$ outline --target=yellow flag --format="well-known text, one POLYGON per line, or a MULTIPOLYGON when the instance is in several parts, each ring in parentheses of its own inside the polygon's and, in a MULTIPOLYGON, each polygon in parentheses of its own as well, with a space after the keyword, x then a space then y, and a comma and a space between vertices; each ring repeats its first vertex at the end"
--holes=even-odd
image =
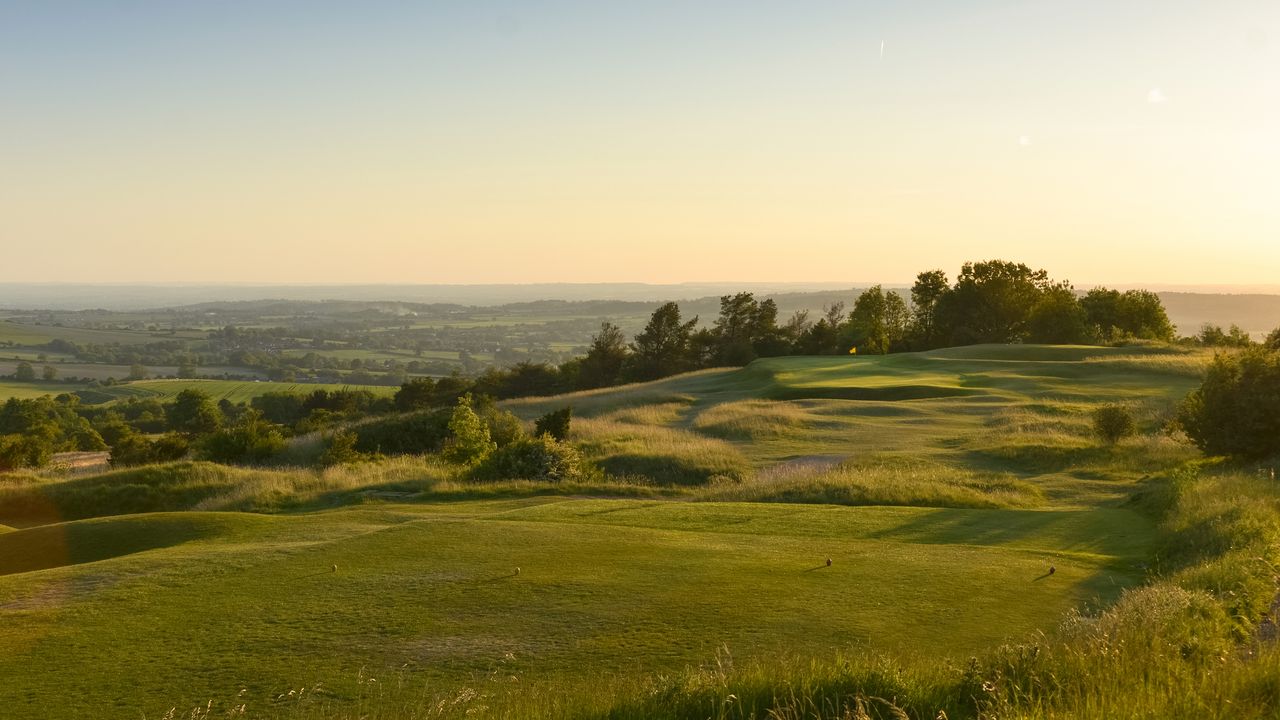
POLYGON ((854 355, 858 354, 857 353, 857 346, 853 347, 849 350, 849 354, 854 355))

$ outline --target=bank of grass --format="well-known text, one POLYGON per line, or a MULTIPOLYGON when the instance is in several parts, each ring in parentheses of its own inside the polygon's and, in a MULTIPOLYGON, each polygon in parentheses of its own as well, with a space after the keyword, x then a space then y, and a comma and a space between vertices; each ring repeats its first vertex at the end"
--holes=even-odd
POLYGON ((269 513, 306 511, 366 503, 409 500, 418 502, 531 497, 547 495, 604 494, 619 497, 660 497, 675 494, 675 490, 654 487, 646 483, 612 479, 554 484, 524 480, 477 482, 467 479, 466 469, 431 457, 403 456, 327 468, 239 468, 207 462, 181 462, 124 469, 86 477, 50 480, 31 475, 0 475, 0 521, 17 527, 115 515, 186 511, 230 511, 269 513))
POLYGON ((958 468, 940 463, 887 456, 848 461, 829 468, 814 470, 801 463, 769 473, 764 473, 740 483, 720 483, 709 487, 698 494, 703 499, 766 502, 817 503, 847 505, 879 505, 966 508, 1022 508, 1043 505, 1045 498, 1039 487, 1008 473, 981 472, 958 468))
POLYGON ((610 475, 621 478, 641 478, 648 482, 664 485, 686 486, 703 485, 714 480, 738 482, 747 478, 752 474, 751 464, 739 449, 729 442, 705 436, 676 427, 637 424, 603 419, 586 418, 573 421, 572 438, 587 458, 610 475))

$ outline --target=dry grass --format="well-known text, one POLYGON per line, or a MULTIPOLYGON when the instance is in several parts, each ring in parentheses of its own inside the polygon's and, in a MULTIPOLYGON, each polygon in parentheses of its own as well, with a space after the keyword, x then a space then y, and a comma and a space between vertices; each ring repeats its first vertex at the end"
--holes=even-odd
POLYGON ((699 495, 706 500, 819 503, 851 505, 887 505, 967 508, 1019 508, 1034 507, 1043 503, 1044 497, 1036 486, 1006 473, 981 473, 937 463, 890 458, 880 458, 816 469, 797 464, 793 471, 764 473, 740 484, 720 484, 699 495))
POLYGON ((750 465, 744 456, 730 443, 681 429, 659 426, 633 424, 600 419, 581 419, 573 421, 573 437, 588 458, 612 475, 623 477, 643 476, 661 485, 693 485, 706 483, 714 478, 744 479, 751 474, 750 465))
POLYGON ((777 437, 803 429, 815 420, 797 404, 791 402, 760 400, 746 400, 716 405, 698 414, 692 424, 693 429, 710 436, 727 439, 751 441, 777 437))
POLYGON ((1213 355, 1207 351, 1188 351, 1184 354, 1139 354, 1090 357, 1080 361, 1089 367, 1116 370, 1166 374, 1184 377, 1199 378, 1204 374, 1213 355))

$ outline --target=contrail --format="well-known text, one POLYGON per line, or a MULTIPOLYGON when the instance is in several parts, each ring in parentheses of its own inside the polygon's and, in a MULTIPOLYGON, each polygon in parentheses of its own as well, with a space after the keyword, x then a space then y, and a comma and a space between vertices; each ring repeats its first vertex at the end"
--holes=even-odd
POLYGON ((879 57, 880 61, 882 61, 884 56, 885 42, 882 40, 880 44, 880 48, 879 57))

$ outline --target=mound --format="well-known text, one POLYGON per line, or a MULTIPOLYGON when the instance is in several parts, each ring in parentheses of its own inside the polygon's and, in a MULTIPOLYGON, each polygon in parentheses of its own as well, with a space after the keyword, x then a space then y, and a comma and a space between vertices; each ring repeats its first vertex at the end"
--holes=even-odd
POLYGON ((98 561, 155 549, 171 547, 191 541, 229 533, 234 529, 253 525, 253 517, 198 513, 163 513, 149 515, 79 521, 19 530, 0 534, 0 576, 98 561))

